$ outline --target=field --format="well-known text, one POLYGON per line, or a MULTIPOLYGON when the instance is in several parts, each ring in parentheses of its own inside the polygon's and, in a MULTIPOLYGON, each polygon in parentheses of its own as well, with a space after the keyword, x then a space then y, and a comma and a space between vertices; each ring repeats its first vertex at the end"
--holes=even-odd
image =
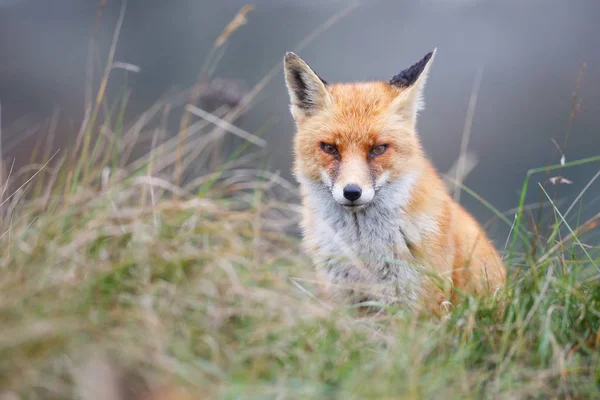
MULTIPOLYGON (((600 213, 585 221, 578 218, 586 207, 585 194, 570 200, 568 212, 553 203, 555 185, 547 182, 547 174, 586 163, 599 163, 600 156, 531 170, 524 176, 523 197, 514 214, 499 212, 486 202, 493 217, 512 228, 503 253, 510 267, 509 288, 496 299, 462 298, 442 317, 414 314, 372 303, 380 312, 364 316, 351 307, 340 308, 321 300, 316 289, 312 266, 301 251, 295 230, 299 208, 292 200, 297 186, 262 168, 248 168, 263 140, 254 134, 235 129, 229 122, 247 110, 253 91, 236 107, 208 117, 192 105, 199 94, 199 87, 162 101, 135 121, 125 122, 126 95, 111 101, 104 94, 113 61, 110 57, 73 149, 54 153, 49 142, 35 151, 45 156, 44 162, 15 172, 4 159, 2 170, 0 284, 0 399, 110 399, 141 398, 150 391, 158 398, 217 398, 462 399, 597 398, 600 387, 600 250, 596 229, 600 213), (243 142, 218 163, 211 163, 226 135, 242 136, 243 142), (177 133, 167 134, 166 117, 174 103, 185 104, 177 133), (526 191, 538 191, 546 208, 539 215, 536 207, 524 203, 526 191), (133 150, 140 137, 151 137, 147 152, 139 155, 133 150), (200 168, 193 180, 188 174, 200 168)), ((230 35, 237 28, 230 25, 223 34, 230 35)), ((278 65, 268 79, 281 70, 278 65)))

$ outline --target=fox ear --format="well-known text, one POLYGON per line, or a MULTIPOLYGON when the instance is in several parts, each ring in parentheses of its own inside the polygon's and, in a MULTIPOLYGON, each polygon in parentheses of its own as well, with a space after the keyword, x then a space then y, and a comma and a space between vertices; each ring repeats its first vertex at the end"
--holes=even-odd
POLYGON ((326 106, 329 101, 329 93, 326 87, 327 83, 322 79, 309 67, 307 63, 294 53, 288 52, 285 56, 284 60, 285 74, 285 79, 290 97, 292 114, 296 120, 313 114, 326 106))
POLYGON ((422 94, 428 75, 431 66, 438 48, 436 48, 427 54, 419 61, 393 77, 389 82, 389 84, 400 91, 397 102, 398 110, 408 118, 416 119, 416 114, 425 107, 422 94))

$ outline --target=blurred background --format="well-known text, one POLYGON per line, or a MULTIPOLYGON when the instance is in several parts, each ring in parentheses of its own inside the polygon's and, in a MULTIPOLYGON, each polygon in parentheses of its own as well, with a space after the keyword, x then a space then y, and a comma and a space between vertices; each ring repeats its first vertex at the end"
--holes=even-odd
MULTIPOLYGON (((472 124, 469 152, 477 157, 477 164, 464 183, 503 212, 517 206, 522 183, 528 169, 560 162, 559 146, 568 161, 600 154, 600 23, 600 2, 596 0, 421 0, 417 1, 363 0, 324 30, 323 24, 349 7, 349 0, 255 0, 247 22, 229 37, 212 76, 226 80, 235 104, 236 94, 250 89, 281 62, 286 51, 296 51, 327 81, 389 79, 435 47, 439 50, 425 91, 426 109, 421 113, 418 127, 425 150, 441 172, 449 172, 458 157, 470 99, 477 73, 481 70, 481 83, 472 124), (321 28, 320 34, 302 48, 297 47, 305 38, 321 28)), ((54 114, 61 113, 54 146, 60 147, 73 141, 83 119, 88 41, 97 25, 98 47, 105 58, 121 7, 120 0, 106 0, 101 20, 96 26, 99 2, 92 0, 0 0, 0 102, 2 113, 2 146, 4 159, 26 164, 35 143, 45 139, 54 114)), ((129 0, 114 60, 139 66, 139 72, 113 71, 112 96, 118 96, 125 83, 131 89, 126 116, 132 120, 167 93, 193 86, 217 36, 246 2, 239 0, 129 0)), ((260 132, 267 141, 268 169, 290 180, 291 146, 294 128, 282 75, 280 69, 256 99, 254 107, 235 123, 249 132, 260 132)), ((557 200, 565 199, 567 207, 598 170, 598 163, 567 169, 561 173, 573 183, 560 185, 557 200)), ((463 193, 460 201, 483 222, 493 214, 476 199, 463 193)), ((600 183, 586 191, 586 215, 599 209, 600 183)), ((541 174, 531 179, 534 186, 554 175, 541 174)), ((539 201, 539 193, 534 187, 530 201, 539 201)), ((100 72, 105 59, 97 59, 100 72)), ((505 236, 502 228, 495 234, 505 236)))

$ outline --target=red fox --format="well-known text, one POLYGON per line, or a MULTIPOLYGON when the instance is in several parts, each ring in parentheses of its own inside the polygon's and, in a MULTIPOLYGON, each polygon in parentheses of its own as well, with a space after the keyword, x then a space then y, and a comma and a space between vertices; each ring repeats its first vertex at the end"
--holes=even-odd
POLYGON ((285 78, 291 101, 290 109, 296 125, 294 141, 294 175, 300 184, 303 212, 301 226, 303 233, 303 246, 315 265, 321 286, 331 300, 356 302, 370 300, 399 305, 411 309, 421 305, 430 310, 439 311, 442 303, 453 300, 457 290, 474 294, 493 293, 505 285, 506 270, 498 253, 477 221, 450 196, 443 181, 425 155, 416 132, 417 113, 423 108, 422 93, 436 50, 387 81, 329 83, 322 79, 295 53, 287 53, 284 58, 285 78))

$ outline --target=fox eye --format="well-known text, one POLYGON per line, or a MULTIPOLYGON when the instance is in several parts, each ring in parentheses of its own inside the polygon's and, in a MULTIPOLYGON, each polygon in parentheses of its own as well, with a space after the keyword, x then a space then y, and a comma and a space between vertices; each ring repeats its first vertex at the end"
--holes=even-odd
POLYGON ((323 142, 322 144, 321 142, 321 148, 325 153, 335 156, 339 155, 338 154, 338 150, 336 146, 331 144, 328 144, 323 142))
POLYGON ((381 155, 385 153, 388 147, 387 143, 383 145, 380 145, 373 147, 369 153, 370 157, 371 155, 372 157, 381 155))

